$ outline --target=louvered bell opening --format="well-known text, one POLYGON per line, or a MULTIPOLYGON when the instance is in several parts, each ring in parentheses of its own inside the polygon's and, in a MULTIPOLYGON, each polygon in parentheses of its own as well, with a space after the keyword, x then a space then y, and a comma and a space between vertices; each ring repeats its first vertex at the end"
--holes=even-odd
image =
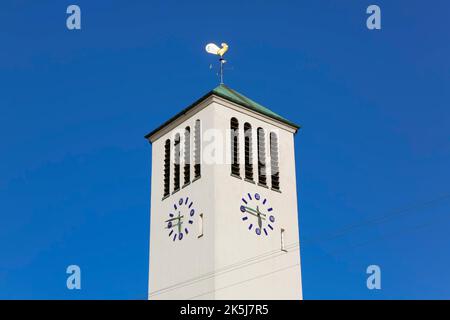
POLYGON ((240 174, 239 156, 239 155, 237 151, 237 148, 234 148, 234 152, 233 152, 231 168, 232 170, 232 174, 237 175, 239 176, 240 174))
POLYGON ((265 140, 264 131, 262 128, 258 128, 257 133, 258 158, 258 180, 259 184, 264 185, 266 185, 267 181, 266 179, 265 156, 265 140))
POLYGON ((175 139, 175 152, 174 159, 174 189, 175 191, 179 189, 180 187, 180 138, 178 134, 175 139))
POLYGON ((165 141, 164 154, 164 177, 163 181, 164 185, 164 189, 163 196, 167 196, 170 192, 170 141, 169 139, 165 141))
POLYGON ((253 180, 253 174, 252 155, 251 146, 250 142, 248 138, 246 138, 245 152, 245 175, 246 179, 251 180, 253 180))
POLYGON ((279 173, 275 173, 277 174, 272 175, 272 188, 276 190, 279 190, 280 189, 279 184, 279 173))
POLYGON ((231 150, 232 154, 231 171, 232 175, 239 176, 240 176, 239 154, 239 132, 238 130, 239 126, 238 121, 236 118, 232 118, 230 121, 231 137, 231 150))
POLYGON ((259 183, 263 185, 265 185, 267 184, 266 173, 266 169, 264 165, 260 163, 259 169, 258 171, 258 175, 259 183))
POLYGON ((270 136, 270 145, 271 151, 270 149, 271 159, 271 178, 272 188, 276 190, 280 189, 279 173, 278 154, 278 141, 277 137, 275 133, 271 133, 270 136))
POLYGON ((251 161, 251 159, 248 159, 245 164, 245 174, 246 178, 252 180, 253 178, 253 165, 251 161))
POLYGON ((201 168, 200 164, 196 164, 195 166, 194 164, 194 173, 196 178, 201 176, 201 168))
POLYGON ((174 190, 178 190, 180 187, 180 166, 179 164, 175 164, 174 177, 174 190))
POLYGON ((251 180, 253 180, 253 165, 250 163, 246 163, 245 168, 245 175, 246 179, 251 180))
POLYGON ((199 178, 201 175, 201 166, 200 161, 201 157, 200 142, 201 144, 200 137, 201 137, 200 132, 200 120, 196 120, 195 124, 194 145, 194 178, 199 178))
POLYGON ((239 156, 237 150, 238 149, 236 149, 233 154, 231 167, 232 173, 232 174, 237 175, 238 175, 239 177, 240 173, 239 156))
POLYGON ((186 184, 190 183, 190 127, 186 127, 185 131, 184 148, 184 183, 186 186, 186 184))
POLYGON ((251 148, 247 146, 246 145, 245 152, 245 178, 250 179, 248 180, 253 180, 253 172, 252 155, 251 148))

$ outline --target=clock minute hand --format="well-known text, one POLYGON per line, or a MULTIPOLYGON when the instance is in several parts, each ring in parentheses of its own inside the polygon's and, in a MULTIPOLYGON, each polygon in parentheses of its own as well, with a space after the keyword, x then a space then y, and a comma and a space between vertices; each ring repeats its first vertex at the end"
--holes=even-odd
POLYGON ((265 220, 265 217, 261 216, 250 211, 245 210, 247 211, 246 212, 263 220, 265 220))
POLYGON ((175 220, 181 220, 179 219, 184 218, 184 216, 179 216, 172 218, 165 221, 165 222, 169 222, 175 220))
POLYGON ((248 207, 245 207, 246 211, 250 213, 250 212, 246 210, 249 210, 256 214, 256 215, 260 215, 265 217, 267 215, 265 214, 264 214, 258 211, 248 207))

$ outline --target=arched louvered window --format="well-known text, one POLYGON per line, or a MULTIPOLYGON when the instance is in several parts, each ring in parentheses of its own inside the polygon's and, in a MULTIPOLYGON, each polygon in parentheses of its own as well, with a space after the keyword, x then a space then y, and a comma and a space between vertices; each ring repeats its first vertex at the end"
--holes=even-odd
POLYGON ((271 181, 272 189, 276 190, 280 190, 279 173, 279 162, 278 139, 277 135, 273 132, 271 132, 270 135, 270 145, 271 167, 271 181))
POLYGON ((170 193, 170 165, 171 167, 170 160, 170 154, 171 144, 170 139, 165 140, 164 153, 164 191, 163 196, 165 197, 169 195, 170 193))
POLYGON ((186 185, 190 183, 190 153, 191 155, 190 149, 191 151, 190 142, 190 128, 189 126, 185 128, 184 137, 184 185, 186 185))
POLYGON ((200 120, 197 119, 195 123, 194 144, 194 179, 196 179, 200 178, 201 174, 201 133, 200 120))
POLYGON ((237 119, 233 117, 230 121, 231 141, 231 174, 240 177, 239 153, 239 124, 237 119))
POLYGON ((252 147, 252 128, 250 124, 245 122, 244 126, 244 130, 245 152, 245 178, 248 180, 253 181, 253 168, 252 147))
POLYGON ((258 158, 258 183, 265 186, 267 184, 266 173, 266 162, 265 157, 266 159, 265 142, 265 133, 263 129, 258 127, 257 132, 257 136, 258 158))
POLYGON ((176 191, 180 189, 180 134, 177 133, 175 136, 174 147, 174 191, 176 191))

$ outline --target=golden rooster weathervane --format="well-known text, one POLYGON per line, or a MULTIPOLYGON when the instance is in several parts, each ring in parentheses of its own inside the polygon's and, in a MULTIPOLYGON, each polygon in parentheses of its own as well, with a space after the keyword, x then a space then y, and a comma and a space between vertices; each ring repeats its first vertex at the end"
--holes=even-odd
POLYGON ((222 47, 221 48, 217 46, 217 45, 213 43, 208 43, 205 48, 208 53, 221 56, 219 60, 220 64, 220 84, 223 84, 223 64, 227 62, 226 61, 223 57, 223 55, 227 52, 229 47, 226 43, 222 43, 221 45, 222 47))

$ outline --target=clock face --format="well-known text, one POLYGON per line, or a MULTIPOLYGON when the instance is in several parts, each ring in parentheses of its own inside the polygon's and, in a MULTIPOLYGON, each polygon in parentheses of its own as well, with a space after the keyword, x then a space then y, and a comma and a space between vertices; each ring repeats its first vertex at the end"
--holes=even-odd
POLYGON ((273 209, 270 205, 268 199, 264 197, 258 193, 247 193, 242 197, 240 207, 240 211, 242 215, 241 220, 247 225, 247 229, 251 232, 258 236, 268 236, 274 228, 275 218, 273 209))
POLYGON ((165 228, 168 229, 168 234, 172 241, 180 241, 184 239, 189 233, 189 228, 193 225, 194 221, 195 210, 193 206, 195 204, 187 197, 185 198, 181 198, 173 204, 173 210, 168 214, 168 218, 165 222, 165 228))

